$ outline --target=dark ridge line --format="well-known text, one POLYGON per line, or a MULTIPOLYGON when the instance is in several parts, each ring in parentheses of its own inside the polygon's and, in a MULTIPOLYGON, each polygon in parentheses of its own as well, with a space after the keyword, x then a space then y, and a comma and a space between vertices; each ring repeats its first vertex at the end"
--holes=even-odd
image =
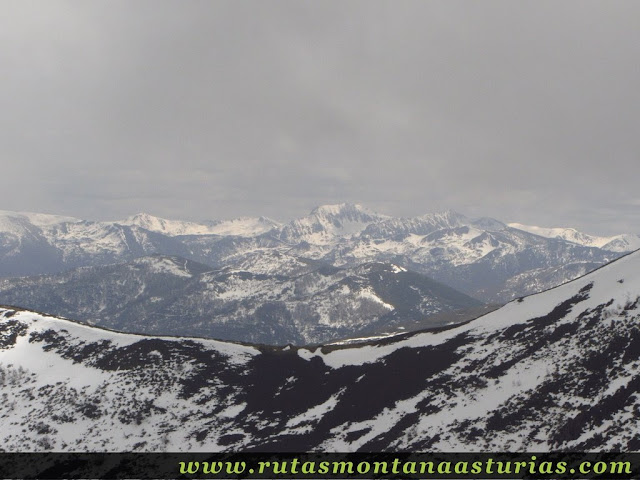
POLYGON ((217 339, 209 337, 166 335, 153 335, 137 333, 124 332, 97 325, 93 325, 81 322, 77 320, 64 317, 32 309, 11 305, 0 304, 0 308, 9 311, 32 313, 42 316, 70 322, 75 324, 81 327, 85 327, 121 335, 129 335, 139 337, 142 339, 158 339, 170 341, 177 340, 195 340, 210 341, 256 348, 260 353, 271 352, 277 352, 297 351, 302 349, 313 350, 320 348, 323 353, 338 350, 352 348, 358 348, 362 346, 381 345, 392 344, 410 337, 416 334, 427 332, 438 333, 464 325, 480 317, 478 317, 461 322, 454 325, 423 329, 412 332, 401 333, 380 339, 348 345, 338 345, 316 344, 296 345, 288 344, 284 346, 217 339))
POLYGON ((0 308, 9 310, 29 312, 49 317, 65 320, 83 326, 97 329, 116 334, 131 335, 144 338, 151 338, 185 340, 199 340, 210 341, 255 348, 262 353, 269 351, 273 352, 296 351, 303 349, 310 350, 319 350, 324 353, 332 351, 366 346, 385 345, 392 344, 423 333, 438 333, 454 329, 468 324, 500 310, 511 303, 521 302, 526 298, 532 297, 580 280, 633 254, 640 252, 640 248, 627 253, 583 275, 553 287, 534 293, 519 297, 508 302, 498 309, 482 314, 476 317, 454 325, 423 329, 391 336, 387 338, 358 343, 357 346, 351 345, 312 344, 295 346, 290 344, 283 346, 277 346, 257 343, 223 340, 207 337, 194 337, 169 335, 163 336, 157 336, 135 333, 122 332, 100 326, 84 324, 76 320, 70 319, 20 307, 0 304, 0 308))
POLYGON ((174 340, 200 340, 254 347, 260 350, 261 344, 254 344, 246 342, 223 340, 207 337, 167 335, 153 335, 137 333, 125 332, 120 331, 97 325, 93 325, 81 322, 77 320, 35 310, 17 306, 0 304, 0 309, 11 310, 18 312, 34 313, 45 317, 49 317, 70 322, 79 326, 103 331, 120 335, 129 335, 139 337, 143 339, 158 339, 170 341, 174 340))

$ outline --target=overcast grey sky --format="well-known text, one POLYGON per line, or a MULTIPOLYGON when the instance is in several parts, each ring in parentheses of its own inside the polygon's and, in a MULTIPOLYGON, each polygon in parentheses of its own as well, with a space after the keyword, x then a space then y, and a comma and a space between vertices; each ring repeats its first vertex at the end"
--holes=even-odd
POLYGON ((551 226, 571 225, 593 233, 640 232, 640 1, 374 1, 187 1, 56 1, 0 0, 0 156, 2 164, 2 209, 66 214, 91 219, 115 219, 142 211, 169 218, 206 219, 262 214, 284 221, 322 203, 359 202, 383 213, 407 216, 450 208, 469 215, 489 215, 503 220, 551 226))

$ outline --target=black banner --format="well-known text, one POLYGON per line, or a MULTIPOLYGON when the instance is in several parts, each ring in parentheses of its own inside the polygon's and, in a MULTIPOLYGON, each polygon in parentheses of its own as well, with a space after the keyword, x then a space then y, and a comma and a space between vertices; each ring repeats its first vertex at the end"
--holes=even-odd
POLYGON ((631 479, 640 478, 640 453, 406 453, 192 453, 0 453, 0 478, 7 479, 267 479, 448 479, 631 479))

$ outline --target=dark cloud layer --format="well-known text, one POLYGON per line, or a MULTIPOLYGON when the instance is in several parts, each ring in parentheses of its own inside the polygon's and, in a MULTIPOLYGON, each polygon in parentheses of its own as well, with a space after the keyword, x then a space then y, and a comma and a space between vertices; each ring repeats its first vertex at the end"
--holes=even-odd
POLYGON ((352 200, 389 214, 410 215, 447 208, 509 220, 547 225, 572 225, 595 233, 640 232, 640 194, 637 187, 640 161, 640 3, 633 1, 382 1, 95 1, 3 1, 0 5, 0 151, 2 160, 3 196, 0 209, 45 211, 91 218, 116 218, 140 211, 171 217, 200 219, 259 214, 285 219, 303 214, 317 204, 352 200))

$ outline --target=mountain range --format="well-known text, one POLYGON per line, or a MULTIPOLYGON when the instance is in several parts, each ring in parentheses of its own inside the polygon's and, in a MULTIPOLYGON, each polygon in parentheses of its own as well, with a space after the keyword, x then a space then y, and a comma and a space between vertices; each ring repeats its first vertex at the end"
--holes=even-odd
POLYGON ((501 222, 490 218, 471 219, 452 211, 407 218, 395 218, 375 213, 359 205, 341 204, 317 207, 307 216, 282 224, 264 217, 202 222, 167 220, 142 213, 117 222, 96 222, 43 214, 0 212, 0 278, 0 302, 28 308, 133 333, 195 336, 270 344, 322 343, 348 337, 369 337, 464 321, 514 298, 548 289, 584 274, 640 245, 639 236, 594 237, 571 229, 549 229, 501 222))
POLYGON ((62 272, 71 268, 121 263, 152 254, 175 255, 216 268, 228 267, 255 273, 280 273, 292 275, 308 270, 308 260, 316 260, 335 266, 354 266, 369 262, 390 262, 422 273, 486 302, 502 302, 555 284, 531 284, 526 273, 533 273, 539 278, 554 276, 566 280, 576 277, 624 253, 640 247, 640 236, 627 234, 610 237, 595 237, 569 229, 546 229, 515 224, 508 225, 490 218, 471 219, 451 211, 408 218, 394 218, 372 212, 359 205, 341 204, 318 207, 306 216, 284 224, 262 217, 197 223, 162 219, 145 214, 139 214, 116 222, 96 222, 42 214, 0 212, 0 276, 9 277, 62 272))
POLYGON ((0 381, 3 397, 0 406, 0 438, 5 451, 564 451, 639 451, 640 419, 640 251, 617 260, 585 276, 541 293, 516 299, 497 310, 457 326, 397 336, 363 344, 307 347, 244 345, 211 340, 133 335, 114 332, 11 307, 0 308, 0 381))

